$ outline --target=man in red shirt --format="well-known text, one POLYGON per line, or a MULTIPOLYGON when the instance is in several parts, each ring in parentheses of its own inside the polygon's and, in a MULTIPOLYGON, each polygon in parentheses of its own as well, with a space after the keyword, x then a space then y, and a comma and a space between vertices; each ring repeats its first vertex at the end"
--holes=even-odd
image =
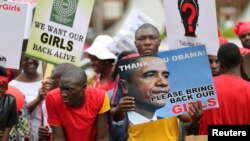
POLYGON ((250 52, 250 21, 244 21, 246 22, 240 21, 242 22, 239 22, 235 25, 234 30, 234 31, 238 36, 242 44, 242 48, 240 48, 240 51, 242 55, 246 54, 246 53, 250 52))
POLYGON ((234 28, 234 31, 238 36, 241 42, 242 46, 242 48, 240 48, 240 51, 243 57, 242 70, 242 77, 246 80, 250 81, 250 70, 248 66, 249 63, 248 62, 249 59, 246 58, 249 58, 250 54, 250 21, 241 21, 237 23, 234 28))
POLYGON ((48 114, 48 122, 52 130, 52 135, 53 141, 101 141, 109 141, 110 139, 109 131, 107 125, 107 114, 110 108, 107 94, 103 90, 99 90, 92 88, 86 86, 87 81, 87 77, 85 73, 82 69, 77 67, 73 67, 73 68, 63 73, 59 81, 59 88, 53 90, 49 92, 46 97, 46 106, 48 114))
POLYGON ((241 76, 241 65, 242 57, 239 49, 236 44, 230 43, 226 43, 220 47, 217 54, 219 62, 221 66, 221 73, 218 77, 214 77, 214 83, 219 104, 219 108, 211 109, 203 111, 203 115, 200 121, 200 125, 199 134, 206 135, 208 134, 208 125, 243 125, 241 124, 249 125, 250 121, 250 109, 249 105, 250 101, 250 83, 244 80, 241 76))

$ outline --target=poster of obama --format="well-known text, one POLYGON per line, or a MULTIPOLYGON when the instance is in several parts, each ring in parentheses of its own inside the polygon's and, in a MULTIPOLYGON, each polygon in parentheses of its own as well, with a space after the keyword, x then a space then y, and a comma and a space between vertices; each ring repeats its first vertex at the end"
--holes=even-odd
POLYGON ((142 55, 134 58, 118 61, 118 68, 123 96, 124 97, 130 97, 131 102, 124 106, 130 107, 127 113, 129 121, 134 125, 169 117, 186 114, 190 110, 190 106, 196 102, 199 102, 203 110, 218 107, 218 102, 213 81, 206 50, 204 45, 161 52, 153 54, 142 55))

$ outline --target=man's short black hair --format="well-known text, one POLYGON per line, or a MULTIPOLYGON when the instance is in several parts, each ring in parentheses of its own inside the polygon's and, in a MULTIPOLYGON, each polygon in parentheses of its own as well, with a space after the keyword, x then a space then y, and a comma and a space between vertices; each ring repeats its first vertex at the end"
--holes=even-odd
POLYGON ((72 68, 72 67, 76 67, 74 64, 70 63, 64 63, 60 64, 56 66, 55 67, 53 71, 56 71, 56 74, 60 76, 66 71, 72 68))
POLYGON ((69 77, 73 78, 83 84, 86 84, 87 82, 87 76, 85 72, 82 68, 78 67, 72 67, 70 68, 64 72, 63 73, 61 76, 61 78, 65 77, 69 77))
POLYGON ((222 67, 231 68, 236 67, 236 66, 241 64, 242 60, 242 55, 241 55, 239 47, 236 44, 232 43, 227 43, 223 45, 219 48, 217 55, 218 59, 221 64, 222 67))
POLYGON ((155 30, 158 34, 160 36, 159 30, 153 25, 149 23, 145 23, 140 26, 138 28, 135 32, 135 39, 136 39, 138 32, 142 29, 146 29, 150 28, 155 30))

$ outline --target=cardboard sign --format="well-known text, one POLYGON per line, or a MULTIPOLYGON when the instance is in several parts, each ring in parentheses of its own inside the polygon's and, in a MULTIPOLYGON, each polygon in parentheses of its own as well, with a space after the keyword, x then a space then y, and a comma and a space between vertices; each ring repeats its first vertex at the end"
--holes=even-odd
POLYGON ((192 46, 201 45, 205 45, 207 50, 208 54, 213 55, 217 55, 217 53, 219 46, 218 32, 216 14, 215 0, 176 0, 178 1, 170 0, 164 0, 164 6, 166 18, 166 24, 167 38, 168 44, 170 49, 174 49, 192 46))
POLYGON ((118 61, 119 65, 119 73, 124 96, 131 96, 135 98, 135 106, 135 111, 137 114, 133 113, 132 114, 128 113, 129 119, 131 114, 131 120, 139 119, 137 124, 141 123, 148 120, 143 120, 138 114, 147 117, 149 115, 157 117, 157 119, 185 114, 189 111, 189 106, 198 100, 200 100, 203 108, 203 110, 218 107, 218 103, 210 67, 209 64, 206 50, 204 45, 198 46, 167 51, 149 55, 141 55, 141 56, 125 60, 118 61))
POLYGON ((0 20, 1 18, 0 25, 0 41, 1 45, 0 50, 1 54, 1 61, 5 61, 7 69, 8 68, 19 69, 22 47, 26 19, 27 11, 27 6, 28 5, 9 2, 0 2, 0 20))
POLYGON ((26 4, 28 7, 27 11, 27 15, 25 27, 24 38, 27 39, 28 39, 30 35, 31 25, 35 10, 35 8, 37 4, 38 0, 8 0, 6 1, 17 3, 26 4))
POLYGON ((72 63, 79 66, 85 40, 94 3, 94 0, 82 1, 84 0, 76 0, 64 1, 55 0, 51 1, 39 1, 37 5, 36 10, 33 21, 31 33, 26 52, 26 55, 36 58, 40 60, 54 64, 59 64, 67 62, 72 63))

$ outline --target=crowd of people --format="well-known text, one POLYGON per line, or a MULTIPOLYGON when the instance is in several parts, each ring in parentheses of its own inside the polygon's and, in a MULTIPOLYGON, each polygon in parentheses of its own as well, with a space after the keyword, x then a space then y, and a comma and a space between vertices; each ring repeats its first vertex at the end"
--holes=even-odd
POLYGON ((222 125, 226 124, 239 125, 250 125, 250 119, 250 82, 242 67, 244 56, 250 52, 250 22, 239 22, 235 27, 235 32, 238 36, 243 46, 239 47, 235 44, 222 37, 219 37, 220 46, 217 55, 208 55, 208 59, 210 63, 211 73, 213 77, 219 104, 219 108, 203 110, 200 102, 198 101, 191 105, 187 114, 165 118, 156 116, 155 111, 164 106, 166 101, 162 100, 152 103, 150 96, 156 94, 167 94, 171 89, 168 78, 170 73, 165 63, 153 64, 137 68, 133 72, 129 71, 126 73, 118 73, 118 68, 125 60, 129 59, 131 63, 136 63, 159 58, 156 54, 158 51, 161 41, 159 31, 154 25, 147 23, 143 24, 136 30, 134 42, 138 52, 132 51, 125 51, 118 55, 109 50, 109 46, 113 41, 112 37, 105 35, 99 35, 85 52, 90 60, 91 66, 96 73, 96 77, 92 82, 88 82, 87 75, 82 68, 69 63, 62 63, 54 67, 49 78, 44 78, 37 70, 40 62, 24 55, 28 40, 24 40, 22 56, 20 62, 21 71, 12 80, 7 68, 0 66, 0 141, 16 140, 35 141, 121 141, 150 141, 154 140, 161 141, 184 141, 186 136, 191 135, 208 135, 208 125, 222 125))

